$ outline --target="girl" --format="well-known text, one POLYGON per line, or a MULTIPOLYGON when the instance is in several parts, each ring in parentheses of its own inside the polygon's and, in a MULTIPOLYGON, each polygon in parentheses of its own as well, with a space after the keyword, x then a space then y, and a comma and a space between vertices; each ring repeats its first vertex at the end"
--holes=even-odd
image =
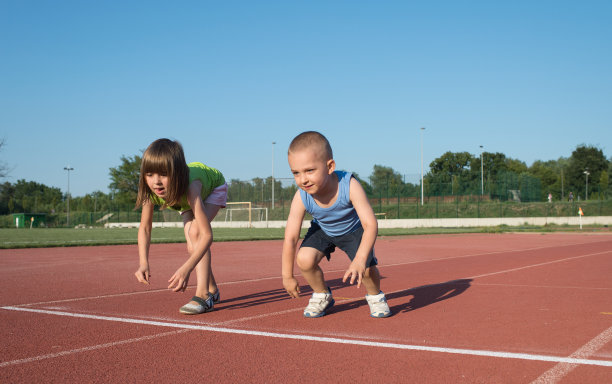
POLYGON ((147 148, 143 155, 141 164, 138 196, 135 208, 142 208, 141 219, 138 235, 138 246, 140 266, 134 274, 140 283, 149 284, 151 274, 148 260, 154 205, 160 205, 162 210, 166 208, 179 211, 182 217, 189 258, 170 278, 168 288, 175 292, 186 291, 190 274, 195 267, 197 279, 196 293, 189 303, 180 308, 180 312, 186 314, 199 314, 213 310, 214 303, 219 301, 220 295, 211 267, 211 256, 212 230, 210 224, 220 209, 226 205, 227 197, 227 186, 222 173, 201 163, 186 163, 182 147, 179 142, 166 139, 158 139, 147 148))

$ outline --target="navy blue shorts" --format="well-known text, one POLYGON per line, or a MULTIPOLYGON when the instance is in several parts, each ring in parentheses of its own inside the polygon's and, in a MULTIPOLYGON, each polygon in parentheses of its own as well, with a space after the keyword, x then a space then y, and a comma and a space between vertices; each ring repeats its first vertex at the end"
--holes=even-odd
MULTIPOLYGON (((323 253, 326 257, 329 260, 336 247, 337 247, 347 254, 351 261, 355 258, 356 253, 360 245, 363 233, 363 229, 361 226, 352 232, 344 235, 334 237, 326 234, 317 223, 311 221, 311 226, 306 234, 304 239, 300 247, 308 247, 316 249, 323 253)), ((379 264, 374 254, 374 249, 371 250, 366 262, 366 268, 379 264)))

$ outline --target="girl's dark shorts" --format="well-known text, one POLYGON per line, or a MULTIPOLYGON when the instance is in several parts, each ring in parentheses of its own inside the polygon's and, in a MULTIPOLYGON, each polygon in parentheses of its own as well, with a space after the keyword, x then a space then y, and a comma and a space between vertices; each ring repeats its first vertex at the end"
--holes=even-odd
MULTIPOLYGON (((330 236, 325 233, 317 223, 311 221, 311 226, 306 234, 304 239, 300 247, 308 247, 316 249, 323 253, 326 257, 329 260, 336 247, 339 248, 347 254, 351 261, 355 258, 356 253, 360 245, 363 233, 363 229, 361 226, 352 232, 339 236, 330 236)), ((372 249, 366 261, 366 268, 379 264, 374 254, 374 249, 372 249)))

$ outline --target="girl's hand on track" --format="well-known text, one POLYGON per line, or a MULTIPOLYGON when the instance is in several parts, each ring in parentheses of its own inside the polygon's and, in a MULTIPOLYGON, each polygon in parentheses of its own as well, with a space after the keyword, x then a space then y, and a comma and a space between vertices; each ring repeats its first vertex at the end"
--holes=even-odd
POLYGON ((135 273, 137 280, 141 283, 148 285, 150 284, 150 272, 148 266, 141 266, 135 273))
POLYGON ((188 285, 189 275, 190 277, 190 271, 185 271, 183 267, 180 267, 168 281, 169 283, 168 289, 172 289, 174 292, 178 292, 185 291, 188 285))

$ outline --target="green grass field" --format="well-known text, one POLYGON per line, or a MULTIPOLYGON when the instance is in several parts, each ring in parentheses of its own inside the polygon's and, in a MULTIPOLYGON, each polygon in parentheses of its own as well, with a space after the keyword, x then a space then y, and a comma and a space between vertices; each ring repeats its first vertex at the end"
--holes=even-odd
MULTIPOLYGON (((137 228, 114 229, 96 228, 81 229, 51 228, 41 229, 36 228, 32 229, 0 229, 0 249, 79 246, 137 244, 137 228)), ((496 227, 444 228, 379 229, 379 237, 387 236, 435 234, 474 233, 531 232, 579 231, 579 227, 549 225, 544 227, 529 226, 513 227, 502 226, 496 227)), ((215 228, 214 233, 214 241, 237 241, 283 239, 284 228, 272 228, 266 229, 254 228, 250 229, 222 228, 215 228)), ((152 233, 152 243, 178 243, 185 242, 183 228, 155 228, 152 233)), ((593 227, 583 227, 583 232, 595 232, 608 231, 607 227, 593 227)), ((302 235, 306 233, 304 229, 302 235)))
MULTIPOLYGON (((73 246, 137 244, 137 228, 119 228, 111 229, 99 228, 77 229, 55 228, 35 229, 0 229, 0 248, 18 248, 41 247, 73 246)), ((220 228, 214 230, 214 241, 239 241, 250 240, 279 239, 283 237, 283 229, 236 229, 220 228)), ((152 243, 176 243, 185 241, 184 233, 182 228, 155 228, 152 232, 152 243)))

